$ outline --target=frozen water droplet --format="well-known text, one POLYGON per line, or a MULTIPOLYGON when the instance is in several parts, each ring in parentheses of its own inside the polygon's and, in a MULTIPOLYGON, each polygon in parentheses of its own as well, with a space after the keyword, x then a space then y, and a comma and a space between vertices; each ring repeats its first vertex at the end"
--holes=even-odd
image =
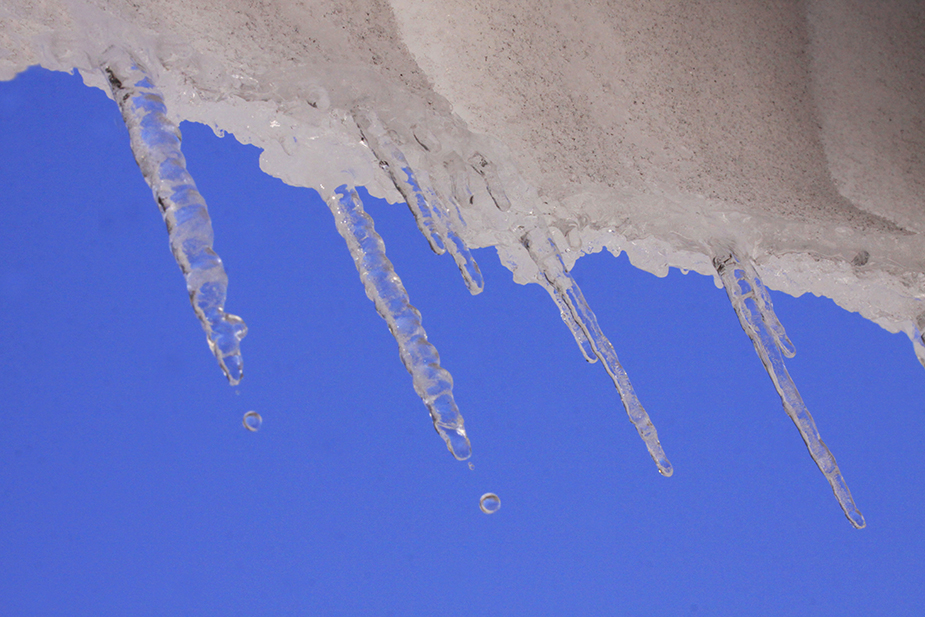
POLYGON ((487 493, 481 496, 479 506, 482 512, 486 514, 492 514, 496 512, 500 509, 500 499, 495 493, 487 493))
POLYGON ((246 429, 252 432, 258 431, 262 423, 262 417, 255 411, 249 411, 243 415, 243 424, 246 429))

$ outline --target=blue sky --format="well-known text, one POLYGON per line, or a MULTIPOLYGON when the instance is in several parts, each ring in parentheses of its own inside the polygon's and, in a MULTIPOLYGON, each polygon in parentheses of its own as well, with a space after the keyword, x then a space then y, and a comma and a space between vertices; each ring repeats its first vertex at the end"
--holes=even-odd
POLYGON ((312 191, 286 186, 258 170, 258 151, 200 125, 182 124, 188 165, 210 207, 218 251, 230 276, 228 310, 247 320, 244 382, 232 389, 211 357, 169 249, 164 224, 132 157, 116 104, 75 76, 34 70, 0 85, 0 179, 4 225, 0 229, 0 402, 0 616, 103 615, 807 615, 917 615, 925 603, 923 466, 925 375, 905 337, 891 334, 824 299, 773 294, 775 307, 799 353, 787 365, 868 522, 865 530, 852 529, 800 440, 726 298, 707 278, 673 271, 662 280, 606 253, 584 257, 573 271, 647 407, 676 473, 660 478, 602 366, 586 364, 544 290, 515 285, 491 249, 474 251, 487 281, 483 294, 469 296, 449 256, 433 256, 405 206, 367 203, 391 258, 455 382, 455 393, 473 444, 473 471, 450 456, 411 385, 388 330, 367 298, 329 212, 312 191), (479 510, 478 498, 489 490, 501 496, 501 511, 488 517, 479 510), (265 420, 257 434, 244 430, 240 419, 247 410, 257 410, 265 420))

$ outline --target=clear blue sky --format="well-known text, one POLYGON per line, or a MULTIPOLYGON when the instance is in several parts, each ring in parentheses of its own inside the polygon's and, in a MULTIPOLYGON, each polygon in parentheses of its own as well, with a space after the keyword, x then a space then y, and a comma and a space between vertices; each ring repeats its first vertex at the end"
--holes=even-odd
POLYGON ((75 76, 32 70, 0 86, 0 315, 0 411, 0 617, 56 616, 315 615, 321 616, 618 615, 920 615, 924 602, 925 375, 908 342, 823 299, 774 295, 775 307, 799 353, 787 364, 868 521, 866 530, 853 530, 801 441, 723 293, 708 278, 676 272, 661 280, 605 253, 583 258, 573 270, 658 429, 676 474, 662 479, 629 421, 602 366, 586 364, 543 289, 515 285, 491 249, 474 251, 487 281, 483 295, 469 296, 450 258, 433 256, 405 206, 368 203, 392 260, 456 384, 455 393, 472 440, 474 471, 451 457, 416 396, 387 329, 367 298, 329 212, 312 191, 286 186, 258 170, 258 151, 199 125, 182 125, 188 165, 209 205, 219 251, 230 277, 228 310, 247 320, 244 382, 231 389, 208 350, 168 245, 164 224, 129 150, 128 136, 114 103, 75 76), (477 499, 488 490, 501 495, 501 511, 482 515, 477 499), (259 433, 245 431, 240 418, 252 408, 265 418, 259 433))

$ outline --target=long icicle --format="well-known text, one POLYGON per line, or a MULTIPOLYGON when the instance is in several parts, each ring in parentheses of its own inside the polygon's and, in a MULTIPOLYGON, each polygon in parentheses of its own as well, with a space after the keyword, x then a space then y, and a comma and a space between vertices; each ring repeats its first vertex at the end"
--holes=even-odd
POLYGON ((192 306, 206 333, 208 344, 231 385, 237 385, 243 377, 243 363, 239 343, 248 331, 242 318, 224 312, 228 279, 220 258, 213 249, 213 231, 206 204, 187 169, 180 147, 181 138, 179 128, 168 116, 164 99, 145 70, 127 54, 114 49, 103 69, 130 135, 131 146, 135 159, 159 206, 168 230, 170 247, 185 278, 192 306))
POLYGON ((372 219, 365 211, 355 189, 342 186, 335 189, 335 194, 327 199, 339 233, 345 239, 368 296, 374 303, 377 311, 386 322, 398 344, 402 362, 412 376, 414 388, 429 411, 436 430, 456 459, 465 460, 471 456, 471 446, 464 428, 464 422, 455 402, 452 391, 453 380, 449 372, 440 366, 439 355, 435 347, 428 341, 419 312, 410 302, 407 292, 386 255, 384 242, 375 230, 372 219))
POLYGON ((566 306, 571 316, 570 321, 563 312, 564 322, 572 329, 576 339, 586 356, 583 341, 587 340, 595 356, 599 358, 613 381, 628 415, 646 446, 660 473, 667 477, 672 475, 674 469, 666 456, 658 438, 657 432, 646 411, 638 399, 626 373, 619 361, 613 346, 601 330, 595 316, 574 279, 566 269, 560 253, 546 231, 536 228, 527 233, 523 239, 523 243, 548 283, 547 289, 559 306, 566 306), (578 325, 584 338, 575 332, 573 324, 578 325))
POLYGON ((798 429, 811 456, 828 481, 846 516, 854 527, 860 529, 866 526, 864 518, 854 502, 849 489, 830 450, 822 440, 814 421, 785 366, 783 355, 787 349, 793 349, 788 339, 781 340, 782 327, 773 312, 769 295, 751 265, 740 260, 731 249, 723 247, 715 250, 714 265, 723 282, 725 288, 742 327, 751 340, 781 399, 786 412, 798 429))

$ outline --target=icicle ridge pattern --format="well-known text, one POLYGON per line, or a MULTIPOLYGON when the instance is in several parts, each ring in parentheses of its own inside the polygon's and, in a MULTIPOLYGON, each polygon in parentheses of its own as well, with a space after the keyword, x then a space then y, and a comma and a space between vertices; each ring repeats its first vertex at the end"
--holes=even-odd
POLYGON ((237 385, 243 377, 243 363, 239 343, 248 331, 242 318, 224 312, 228 279, 221 260, 213 249, 213 231, 206 204, 187 169, 180 147, 181 139, 179 128, 168 116, 164 99, 145 70, 129 57, 115 53, 103 69, 129 132, 132 151, 146 181, 151 188, 167 226, 171 249, 185 278, 192 305, 206 333, 208 344, 231 385, 237 385))
POLYGON ((786 412, 798 429, 813 459, 829 483, 844 513, 854 527, 860 529, 866 527, 865 519, 853 501, 850 491, 830 450, 822 440, 814 421, 786 368, 783 356, 793 351, 793 347, 773 311, 769 295, 757 275, 751 263, 739 259, 731 249, 718 246, 715 250, 714 265, 723 282, 724 286, 742 327, 751 340, 781 399, 786 412))
POLYGON ((574 279, 566 269, 560 253, 548 233, 537 227, 525 234, 522 242, 541 272, 539 281, 553 298, 559 308, 562 318, 571 331, 586 358, 592 354, 600 360, 613 381, 628 415, 646 446, 660 473, 667 478, 673 474, 673 468, 666 456, 658 438, 657 432, 648 414, 636 395, 628 376, 619 361, 613 346, 601 330, 595 316, 574 279))
POLYGON ((455 402, 452 391, 453 381, 449 372, 440 366, 439 354, 433 344, 428 341, 419 312, 410 302, 409 296, 386 254, 383 240, 375 230, 372 219, 365 211, 358 195, 354 189, 341 186, 326 200, 334 216, 338 231, 346 242, 368 296, 374 303, 377 311, 386 322, 398 345, 403 364, 412 376, 414 388, 429 411, 436 429, 456 459, 465 460, 471 456, 471 446, 465 431, 462 417, 455 402))

